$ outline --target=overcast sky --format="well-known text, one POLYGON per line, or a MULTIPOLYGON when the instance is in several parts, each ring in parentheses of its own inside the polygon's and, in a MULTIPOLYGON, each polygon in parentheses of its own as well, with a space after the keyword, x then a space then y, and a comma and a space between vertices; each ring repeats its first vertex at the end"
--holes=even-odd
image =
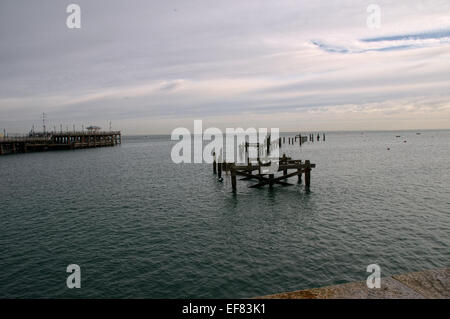
POLYGON ((20 133, 41 125, 41 113, 47 113, 48 127, 95 125, 107 128, 109 124, 127 134, 168 133, 178 126, 192 127, 193 119, 203 119, 204 126, 231 127, 279 127, 282 131, 450 128, 450 0, 361 1, 351 0, 328 1, 262 0, 186 0, 144 1, 80 0, 72 1, 81 6, 81 29, 68 29, 66 7, 72 2, 60 0, 44 1, 1 0, 0 7, 0 129, 20 133), (367 27, 367 8, 373 2, 381 7, 381 27, 377 29, 367 27))

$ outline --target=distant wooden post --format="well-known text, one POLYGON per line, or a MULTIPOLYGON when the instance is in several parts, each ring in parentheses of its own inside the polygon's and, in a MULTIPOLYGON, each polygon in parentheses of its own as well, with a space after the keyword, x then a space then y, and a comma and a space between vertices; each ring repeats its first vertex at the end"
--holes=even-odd
POLYGON ((236 191, 237 187, 236 186, 236 175, 235 164, 230 164, 231 176, 232 187, 233 191, 236 191))
POLYGON ((325 141, 325 133, 323 133, 323 141, 325 141))
POLYGON ((306 167, 305 168, 305 190, 309 191, 310 189, 310 179, 311 177, 310 173, 311 171, 310 162, 311 161, 307 160, 305 162, 306 167))
POLYGON ((217 166, 218 170, 218 179, 221 179, 222 177, 222 163, 219 161, 217 165, 218 167, 217 166))
POLYGON ((274 183, 273 181, 274 179, 274 174, 269 174, 269 178, 270 182, 269 183, 269 187, 272 188, 274 183))
POLYGON ((260 160, 260 145, 258 141, 257 146, 257 159, 259 163, 260 160))
POLYGON ((245 142, 245 153, 246 159, 248 164, 250 164, 249 158, 248 147, 248 142, 245 142))
POLYGON ((285 144, 285 137, 283 137, 283 144, 285 144))
MULTIPOLYGON (((281 164, 283 165, 287 165, 287 159, 285 154, 284 152, 281 160, 281 164)), ((283 175, 286 176, 287 174, 287 168, 284 168, 283 171, 283 175)))
POLYGON ((300 133, 299 134, 299 144, 301 147, 302 143, 302 137, 300 133))
POLYGON ((258 176, 260 183, 263 179, 261 173, 261 163, 259 159, 258 160, 258 176))
MULTIPOLYGON (((300 167, 298 170, 297 168, 298 176, 297 174, 298 178, 298 184, 301 184, 302 182, 302 170, 300 167)), ((301 165, 301 160, 300 163, 301 165)))
POLYGON ((270 155, 270 136, 268 136, 266 140, 266 149, 267 155, 270 155))
POLYGON ((216 168, 217 164, 216 161, 216 154, 217 153, 213 152, 213 174, 216 174, 216 168))

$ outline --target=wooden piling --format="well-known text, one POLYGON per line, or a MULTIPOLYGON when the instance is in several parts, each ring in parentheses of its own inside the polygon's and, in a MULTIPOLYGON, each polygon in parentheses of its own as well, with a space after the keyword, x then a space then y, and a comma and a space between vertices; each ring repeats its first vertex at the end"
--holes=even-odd
POLYGON ((222 177, 222 163, 220 162, 219 161, 217 165, 218 167, 217 166, 218 172, 218 179, 221 179, 222 177))
POLYGON ((310 161, 308 160, 305 161, 306 166, 304 171, 305 173, 305 190, 309 191, 310 189, 311 170, 310 161))
POLYGON ((236 191, 237 187, 236 182, 236 175, 235 164, 230 164, 231 178, 232 186, 232 190, 235 191, 236 191))
MULTIPOLYGON (((286 160, 287 160, 285 153, 284 153, 281 159, 280 163, 282 164, 286 164, 286 160)), ((286 176, 287 174, 287 169, 286 167, 283 171, 283 176, 286 176)))
POLYGON ((213 156, 213 174, 216 174, 217 170, 216 168, 217 164, 216 161, 216 156, 214 151, 213 156))

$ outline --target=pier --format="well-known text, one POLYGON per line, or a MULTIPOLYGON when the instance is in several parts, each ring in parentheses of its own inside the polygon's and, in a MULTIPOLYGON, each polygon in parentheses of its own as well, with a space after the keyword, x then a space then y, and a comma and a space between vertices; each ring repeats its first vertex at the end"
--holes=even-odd
MULTIPOLYGON (((257 181, 248 187, 253 188, 259 188, 268 185, 270 189, 276 184, 283 186, 291 186, 295 184, 287 182, 288 178, 297 176, 297 184, 301 184, 303 174, 305 179, 305 190, 309 192, 311 185, 311 170, 317 166, 308 160, 294 160, 284 154, 277 159, 271 159, 277 161, 278 167, 277 172, 271 170, 270 168, 272 161, 264 162, 260 158, 268 156, 273 148, 281 149, 286 142, 290 145, 294 145, 298 143, 300 147, 305 143, 309 141, 314 143, 314 134, 302 135, 301 133, 291 137, 284 136, 272 141, 269 135, 263 143, 252 143, 246 142, 240 145, 240 157, 244 160, 241 164, 227 162, 222 160, 221 154, 217 161, 215 152, 213 155, 213 174, 217 174, 219 181, 223 181, 222 171, 230 175, 233 193, 237 191, 237 176, 242 176, 241 180, 252 180, 257 181), (249 148, 256 148, 257 158, 250 158, 249 148), (283 172, 278 176, 275 174, 279 172, 283 172)), ((317 134, 317 141, 320 141, 320 134, 317 134)), ((326 141, 324 133, 322 141, 326 141)))
POLYGON ((259 297, 255 299, 450 299, 450 267, 445 268, 435 269, 397 275, 381 278, 381 288, 368 288, 365 281, 355 282, 319 288, 308 289, 271 295, 259 297))
POLYGON ((55 132, 39 134, 34 136, 14 137, 6 137, 0 138, 0 155, 19 153, 54 150, 63 150, 99 147, 113 146, 121 144, 121 131, 74 131, 72 132, 55 132))

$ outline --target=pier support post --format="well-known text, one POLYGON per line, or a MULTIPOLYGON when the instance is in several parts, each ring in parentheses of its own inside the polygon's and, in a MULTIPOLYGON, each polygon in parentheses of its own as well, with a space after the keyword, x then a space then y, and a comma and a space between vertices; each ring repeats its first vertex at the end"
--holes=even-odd
POLYGON ((217 165, 218 167, 217 166, 218 172, 218 179, 221 179, 222 175, 222 163, 220 162, 219 161, 217 165))
POLYGON ((269 187, 272 188, 274 183, 274 174, 269 174, 269 181, 270 179, 269 183, 269 187))
POLYGON ((231 178, 232 186, 232 190, 235 192, 237 188, 236 185, 236 175, 235 164, 230 164, 231 178))
MULTIPOLYGON (((281 160, 281 164, 284 165, 285 165, 288 163, 286 162, 287 160, 285 153, 284 152, 281 160)), ((288 171, 286 168, 283 171, 283 175, 286 176, 288 171)))
POLYGON ((213 156, 213 174, 216 174, 217 170, 216 169, 217 164, 216 161, 216 155, 214 151, 213 156))
POLYGON ((305 162, 306 167, 305 168, 305 190, 308 191, 310 190, 310 185, 311 171, 310 162, 311 161, 307 160, 305 162))

